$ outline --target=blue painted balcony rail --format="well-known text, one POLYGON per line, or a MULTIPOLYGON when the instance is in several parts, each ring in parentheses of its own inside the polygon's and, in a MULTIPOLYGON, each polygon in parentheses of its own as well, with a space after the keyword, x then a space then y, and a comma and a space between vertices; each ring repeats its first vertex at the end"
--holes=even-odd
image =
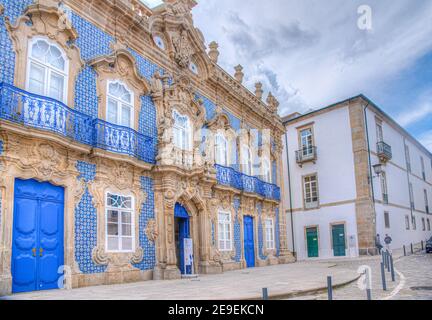
POLYGON ((0 118, 9 121, 22 124, 25 126, 52 132, 66 137, 83 144, 117 153, 129 155, 137 158, 148 163, 155 163, 156 145, 156 139, 145 136, 130 128, 114 125, 101 120, 90 117, 78 111, 72 109, 57 100, 29 93, 25 91, 5 83, 0 83, 0 118))
POLYGON ((263 181, 256 177, 252 177, 241 173, 232 168, 218 165, 215 165, 218 183, 222 185, 229 186, 244 192, 257 194, 267 199, 271 199, 273 200, 280 201, 280 188, 273 184, 267 183, 263 181))

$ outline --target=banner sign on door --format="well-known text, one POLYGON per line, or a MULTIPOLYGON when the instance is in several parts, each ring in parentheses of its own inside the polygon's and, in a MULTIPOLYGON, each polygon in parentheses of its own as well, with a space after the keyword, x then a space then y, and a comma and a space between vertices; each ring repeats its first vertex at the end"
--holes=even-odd
POLYGON ((185 267, 191 267, 191 269, 193 274, 193 240, 189 238, 185 238, 184 241, 184 253, 185 267))

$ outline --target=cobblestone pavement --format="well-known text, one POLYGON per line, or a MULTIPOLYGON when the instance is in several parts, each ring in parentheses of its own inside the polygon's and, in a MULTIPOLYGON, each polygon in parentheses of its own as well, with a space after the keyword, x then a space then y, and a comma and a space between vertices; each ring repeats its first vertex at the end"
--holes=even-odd
MULTIPOLYGON (((381 269, 380 265, 381 261, 379 258, 361 259, 346 262, 342 261, 338 263, 339 267, 355 269, 363 265, 369 266, 372 271, 372 300, 432 300, 432 274, 431 270, 432 262, 432 255, 419 252, 416 254, 404 257, 399 254, 395 259, 395 282, 391 282, 391 274, 386 271, 387 292, 382 290, 381 269)), ((357 283, 353 283, 333 291, 333 300, 366 300, 367 296, 366 292, 359 289, 357 283)), ((328 300, 327 292, 322 294, 303 296, 294 299, 298 300, 328 300)))
POLYGON ((2 299, 49 300, 108 300, 112 299, 121 300, 212 300, 216 299, 227 300, 237 299, 241 300, 262 297, 262 288, 267 287, 270 295, 278 294, 295 293, 302 290, 313 290, 326 287, 326 278, 328 274, 335 278, 335 284, 350 282, 357 277, 356 271, 330 263, 296 263, 287 265, 278 265, 270 267, 233 271, 218 275, 201 276, 197 279, 165 281, 150 281, 138 283, 95 287, 64 290, 44 291, 13 295, 2 299))

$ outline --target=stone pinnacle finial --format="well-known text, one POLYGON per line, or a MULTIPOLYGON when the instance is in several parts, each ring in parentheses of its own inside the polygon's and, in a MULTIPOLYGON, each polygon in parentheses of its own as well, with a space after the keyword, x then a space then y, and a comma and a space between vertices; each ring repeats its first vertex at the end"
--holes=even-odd
POLYGON ((241 83, 242 83, 244 78, 243 67, 240 65, 239 65, 235 67, 235 71, 236 71, 234 76, 237 81, 241 83))
POLYGON ((261 82, 259 82, 255 84, 255 90, 256 88, 255 93, 256 97, 260 100, 262 100, 263 93, 262 86, 263 86, 261 82))
POLYGON ((210 59, 215 63, 219 62, 218 61, 218 58, 220 54, 218 49, 219 47, 218 43, 214 41, 210 43, 209 46, 210 49, 209 54, 210 59))

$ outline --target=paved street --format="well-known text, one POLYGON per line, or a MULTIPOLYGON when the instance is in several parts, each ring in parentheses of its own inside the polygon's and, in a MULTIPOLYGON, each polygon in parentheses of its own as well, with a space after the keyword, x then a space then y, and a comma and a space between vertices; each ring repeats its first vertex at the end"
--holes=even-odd
MULTIPOLYGON (((432 276, 431 272, 432 260, 432 254, 427 255, 423 253, 416 253, 415 255, 397 258, 395 262, 396 276, 395 282, 392 282, 390 273, 386 272, 387 291, 382 291, 382 283, 380 269, 380 259, 365 259, 339 263, 340 268, 354 269, 364 265, 370 266, 372 270, 372 300, 432 300, 432 276)), ((333 297, 334 300, 366 300, 367 296, 365 291, 361 291, 356 282, 342 288, 334 290, 333 297)), ((309 295, 298 297, 292 299, 299 300, 327 300, 327 292, 315 295, 309 295)))
POLYGON ((327 300, 326 285, 326 279, 328 275, 332 276, 334 285, 343 287, 334 290, 334 300, 366 300, 366 292, 359 290, 356 279, 360 276, 357 271, 360 266, 369 266, 372 271, 372 296, 373 300, 382 299, 411 299, 432 300, 432 286, 432 276, 431 272, 432 256, 420 253, 407 257, 402 257, 400 253, 395 253, 396 281, 391 281, 390 273, 386 272, 388 290, 383 292, 380 271, 380 257, 370 257, 348 260, 302 262, 294 264, 235 271, 220 275, 202 276, 197 279, 166 281, 152 281, 129 284, 93 287, 70 290, 61 290, 29 293, 10 296, 2 299, 79 300, 113 299, 124 300, 168 300, 257 299, 261 297, 262 288, 267 287, 272 298, 280 299, 327 300))

